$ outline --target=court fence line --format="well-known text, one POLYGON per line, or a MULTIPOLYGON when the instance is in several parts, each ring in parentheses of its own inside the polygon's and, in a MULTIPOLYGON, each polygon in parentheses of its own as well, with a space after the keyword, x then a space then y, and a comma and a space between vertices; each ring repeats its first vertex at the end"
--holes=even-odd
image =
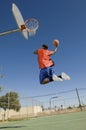
MULTIPOLYGON (((9 109, 8 107, 5 113, 3 109, 0 110, 0 120, 1 120, 5 121, 3 120, 14 119, 21 119, 28 118, 26 119, 33 117, 49 115, 54 114, 60 114, 69 112, 82 111, 86 110, 86 88, 82 88, 78 89, 76 87, 76 89, 65 91, 60 92, 56 93, 51 93, 51 94, 35 96, 25 97, 19 97, 20 105, 21 103, 21 108, 19 112, 17 112, 13 110, 9 110, 9 109)), ((8 100, 8 103, 10 107, 10 100, 8 100)), ((10 98, 11 97, 7 98, 10 99, 10 98)))

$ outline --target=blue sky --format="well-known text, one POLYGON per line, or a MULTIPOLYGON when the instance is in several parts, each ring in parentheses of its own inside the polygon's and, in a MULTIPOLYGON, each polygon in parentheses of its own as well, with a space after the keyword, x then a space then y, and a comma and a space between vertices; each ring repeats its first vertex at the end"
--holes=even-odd
POLYGON ((55 93, 57 92, 71 90, 77 88, 85 88, 86 86, 86 31, 86 1, 84 0, 7 0, 2 0, 0 6, 0 32, 2 32, 8 30, 17 28, 17 26, 13 16, 11 8, 12 8, 12 3, 15 3, 19 8, 25 20, 29 18, 35 18, 39 21, 40 25, 36 35, 33 37, 29 37, 28 41, 24 38, 20 32, 18 32, 0 37, 0 65, 2 68, 0 73, 4 73, 5 77, 4 79, 0 79, 0 85, 9 90, 17 91, 18 92, 20 96, 26 96, 45 95, 51 93, 55 93), (57 74, 61 74, 63 71, 69 74, 71 78, 71 80, 70 81, 58 82, 54 82, 44 85, 44 86, 39 84, 39 70, 37 61, 37 57, 33 53, 34 50, 40 48, 43 43, 46 43, 49 47, 50 51, 51 50, 55 49, 52 43, 53 39, 59 39, 60 43, 60 45, 58 49, 58 52, 51 58, 55 61, 55 65, 54 69, 57 74))

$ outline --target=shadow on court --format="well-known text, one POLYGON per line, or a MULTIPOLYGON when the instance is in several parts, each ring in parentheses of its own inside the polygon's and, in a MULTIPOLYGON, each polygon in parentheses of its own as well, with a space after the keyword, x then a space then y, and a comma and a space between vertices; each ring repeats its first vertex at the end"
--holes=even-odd
POLYGON ((9 128, 10 129, 15 128, 13 129, 18 128, 23 128, 27 126, 3 126, 1 127, 0 128, 1 129, 8 129, 9 128))

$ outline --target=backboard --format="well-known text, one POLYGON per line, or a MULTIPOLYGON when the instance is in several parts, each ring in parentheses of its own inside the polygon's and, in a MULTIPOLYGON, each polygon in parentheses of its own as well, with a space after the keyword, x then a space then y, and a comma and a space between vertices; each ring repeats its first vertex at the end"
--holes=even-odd
POLYGON ((25 38, 28 39, 28 34, 25 24, 23 17, 20 11, 17 6, 13 3, 12 5, 12 9, 13 15, 20 30, 25 38))

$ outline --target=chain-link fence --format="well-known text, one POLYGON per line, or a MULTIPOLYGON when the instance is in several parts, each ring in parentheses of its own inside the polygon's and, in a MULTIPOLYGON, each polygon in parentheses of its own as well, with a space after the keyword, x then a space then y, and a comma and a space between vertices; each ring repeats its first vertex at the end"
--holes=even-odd
POLYGON ((86 104, 86 88, 82 88, 78 89, 76 87, 76 89, 65 91, 60 92, 56 93, 46 94, 48 95, 43 95, 28 97, 23 97, 21 98, 20 96, 20 101, 22 106, 41 106, 45 109, 50 109, 48 108, 54 109, 52 108, 57 107, 59 108, 63 106, 63 108, 74 107, 85 106, 86 104))
POLYGON ((0 111, 0 119, 2 120, 3 118, 7 119, 9 118, 13 119, 18 118, 26 118, 35 116, 42 115, 46 113, 55 112, 64 111, 65 109, 65 112, 70 109, 73 110, 77 108, 79 108, 79 110, 86 110, 86 88, 82 88, 78 89, 76 87, 76 89, 65 91, 60 92, 56 93, 51 93, 49 94, 29 97, 19 97, 19 101, 21 105, 21 107, 20 111, 17 112, 11 109, 11 110, 9 109, 11 104, 10 99, 11 98, 9 94, 9 96, 7 101, 7 108, 5 112, 4 112, 2 108, 0 111))

